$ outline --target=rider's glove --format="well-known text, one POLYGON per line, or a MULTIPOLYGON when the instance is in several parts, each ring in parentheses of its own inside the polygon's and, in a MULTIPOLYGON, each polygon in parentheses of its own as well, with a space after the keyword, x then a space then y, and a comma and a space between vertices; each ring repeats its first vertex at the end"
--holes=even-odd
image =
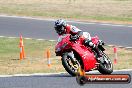
POLYGON ((75 36, 71 35, 70 37, 70 41, 77 41, 75 40, 79 39, 79 35, 73 35, 75 36))

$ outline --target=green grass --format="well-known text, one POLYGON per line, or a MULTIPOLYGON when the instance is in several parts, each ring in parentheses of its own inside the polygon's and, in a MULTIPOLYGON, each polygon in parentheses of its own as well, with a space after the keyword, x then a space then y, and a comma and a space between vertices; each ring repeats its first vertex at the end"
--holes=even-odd
MULTIPOLYGON (((56 43, 56 42, 49 41, 35 40, 36 39, 28 40, 24 39, 24 43, 25 49, 26 58, 20 61, 19 58, 19 54, 20 50, 19 45, 19 38, 10 39, 8 38, 0 38, 0 70, 0 74, 25 74, 34 73, 38 73, 61 72, 66 72, 61 64, 61 57, 56 57, 54 51, 54 47, 56 43), (51 67, 49 67, 47 66, 46 51, 48 49, 50 49, 51 55, 51 67)), ((122 48, 118 48, 118 63, 116 64, 114 64, 114 69, 131 69, 132 67, 132 50, 126 50, 122 48)), ((113 53, 113 48, 111 47, 107 47, 106 45, 106 52, 110 57, 113 63, 114 54, 113 53)))
POLYGON ((51 0, 20 0, 7 0, 5 3, 5 0, 1 0, 0 3, 0 14, 16 15, 25 16, 29 16, 47 18, 61 18, 70 19, 83 20, 104 21, 108 21, 117 22, 115 21, 122 22, 131 23, 132 21, 132 1, 130 0, 93 0, 60 0, 62 1, 55 0, 49 1, 51 0))
POLYGON ((0 38, 0 69, 0 74, 14 74, 31 73, 39 73, 56 72, 60 72, 64 71, 63 66, 59 64, 58 66, 58 63, 62 63, 59 61, 61 61, 59 57, 55 57, 54 49, 53 45, 54 46, 56 42, 51 42, 44 40, 46 41, 29 40, 25 40, 24 38, 24 42, 26 58, 24 60, 20 61, 19 58, 19 54, 20 50, 19 45, 19 39, 17 38, 12 39, 4 38, 0 38), (51 53, 52 66, 50 69, 47 65, 46 52, 47 49, 50 49, 51 53))

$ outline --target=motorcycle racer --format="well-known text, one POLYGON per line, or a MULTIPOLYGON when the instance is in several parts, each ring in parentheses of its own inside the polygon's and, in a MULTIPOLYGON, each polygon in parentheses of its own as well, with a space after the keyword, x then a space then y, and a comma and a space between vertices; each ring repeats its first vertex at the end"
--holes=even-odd
POLYGON ((82 32, 82 30, 81 30, 76 27, 72 25, 67 24, 65 20, 61 19, 57 19, 59 20, 56 20, 54 25, 55 31, 56 31, 58 35, 69 34, 71 34, 71 41, 75 41, 81 36, 83 36, 85 38, 84 41, 84 45, 91 48, 93 50, 97 53, 97 57, 98 59, 102 56, 99 51, 96 45, 92 42, 90 34, 87 32, 82 32))

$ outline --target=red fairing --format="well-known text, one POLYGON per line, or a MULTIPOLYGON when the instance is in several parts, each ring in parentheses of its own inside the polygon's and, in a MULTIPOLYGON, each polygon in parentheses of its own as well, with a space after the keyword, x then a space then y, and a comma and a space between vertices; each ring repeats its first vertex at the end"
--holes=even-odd
MULTIPOLYGON (((94 53, 89 49, 82 44, 82 41, 83 37, 81 40, 81 38, 77 41, 75 42, 77 43, 69 41, 70 39, 70 35, 69 34, 65 34, 67 35, 60 36, 58 40, 58 42, 55 49, 56 55, 62 56, 63 52, 67 52, 65 51, 70 50, 68 51, 73 50, 75 51, 79 54, 81 58, 80 58, 83 62, 83 64, 85 71, 88 71, 96 67, 96 65, 95 65, 97 62, 95 56, 94 58, 94 53)), ((93 39, 92 37, 92 40, 96 45, 98 41, 98 37, 94 37, 93 39)))
POLYGON ((79 56, 80 55, 83 62, 85 71, 88 71, 94 68, 95 68, 95 64, 97 63, 96 59, 94 57, 93 51, 92 53, 89 49, 88 51, 88 47, 87 49, 84 45, 74 44, 73 49, 77 51, 75 52, 78 52, 79 56))
MULTIPOLYGON (((62 54, 65 49, 66 51, 66 46, 63 50, 61 47, 66 43, 70 44, 72 42, 69 41, 70 37, 70 34, 67 34, 63 36, 59 36, 58 41, 55 47, 55 53, 58 55, 56 56, 60 55, 61 57, 61 53, 62 54), (57 49, 61 49, 60 50, 58 53, 57 49), (57 52, 56 53, 56 51, 57 51, 57 52)), ((67 47, 69 47, 68 45, 67 47)))

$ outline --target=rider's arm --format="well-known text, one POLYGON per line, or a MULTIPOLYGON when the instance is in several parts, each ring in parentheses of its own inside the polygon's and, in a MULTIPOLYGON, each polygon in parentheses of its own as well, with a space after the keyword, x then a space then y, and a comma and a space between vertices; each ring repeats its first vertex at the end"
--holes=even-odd
POLYGON ((77 35, 79 36, 81 31, 81 30, 76 27, 71 25, 70 29, 70 33, 72 36, 77 35))
POLYGON ((76 27, 71 25, 70 27, 70 31, 71 37, 73 40, 77 40, 79 38, 82 31, 76 27))

